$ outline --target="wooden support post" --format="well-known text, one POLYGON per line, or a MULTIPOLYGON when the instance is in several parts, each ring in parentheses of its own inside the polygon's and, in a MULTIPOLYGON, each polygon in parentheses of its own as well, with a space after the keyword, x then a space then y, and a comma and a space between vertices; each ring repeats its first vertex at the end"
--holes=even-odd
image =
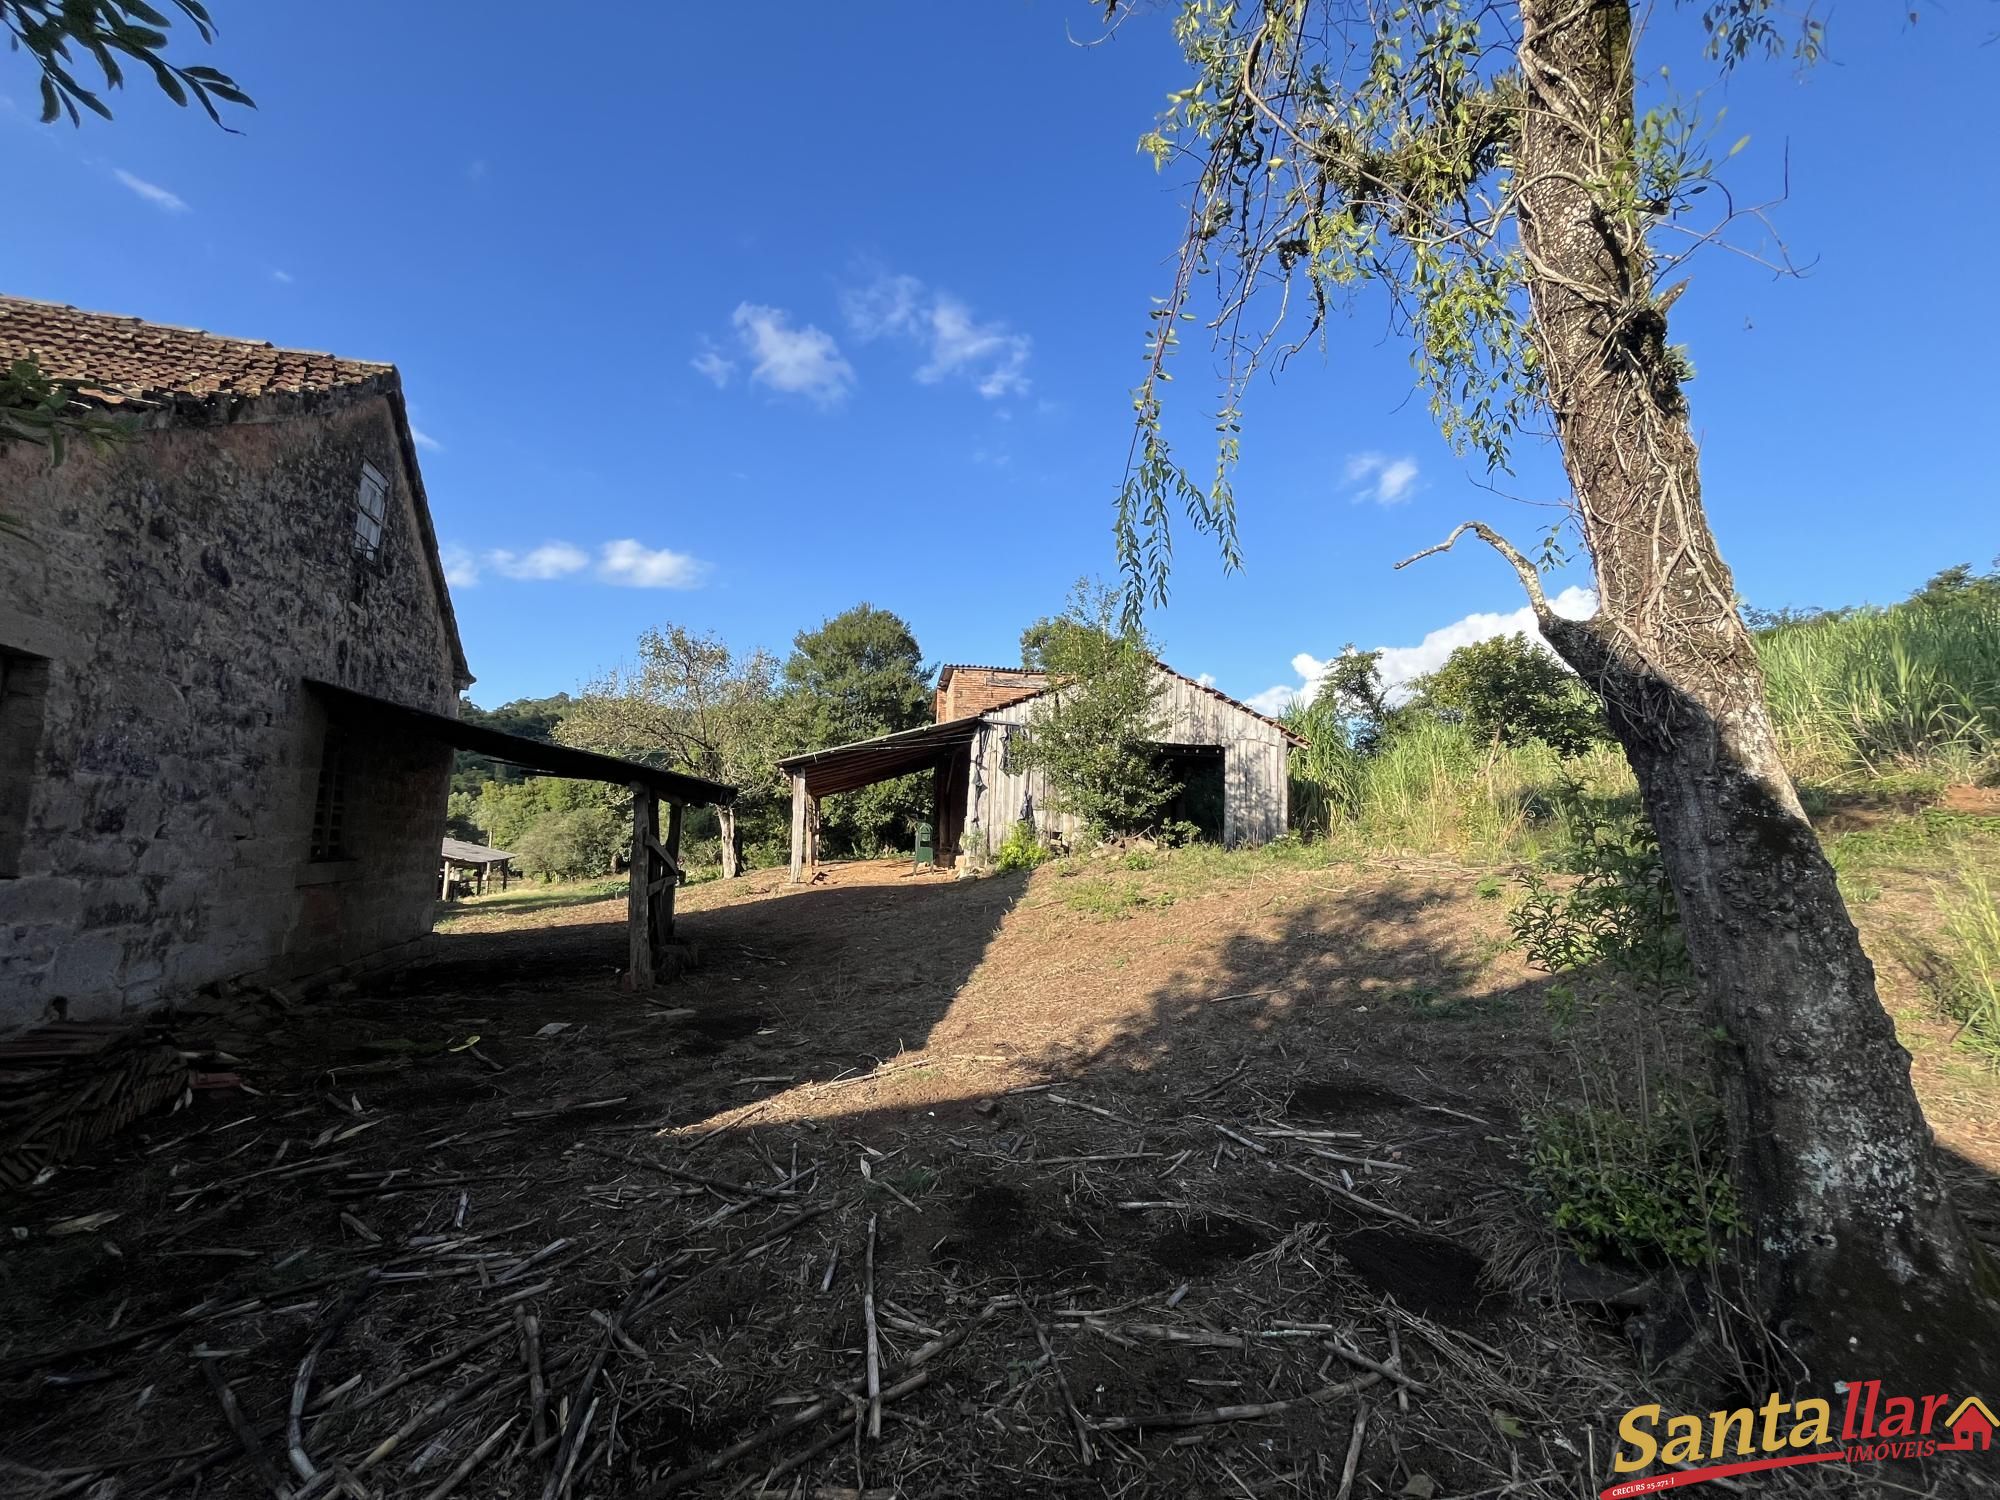
POLYGON ((633 832, 628 887, 629 959, 626 984, 632 990, 650 990, 654 985, 655 951, 652 914, 654 895, 652 885, 655 848, 657 844, 657 800, 650 787, 635 783, 631 788, 633 795, 633 832))
POLYGON ((656 952, 674 936, 676 893, 680 876, 680 847, 685 807, 680 801, 674 801, 669 804, 667 831, 664 848, 664 885, 659 889, 655 929, 656 952))
POLYGON ((792 780, 792 809, 790 879, 794 884, 804 879, 807 806, 806 780, 802 774, 794 773, 792 780))
POLYGON ((820 825, 820 802, 818 797, 809 797, 806 812, 806 860, 808 881, 817 875, 820 825))

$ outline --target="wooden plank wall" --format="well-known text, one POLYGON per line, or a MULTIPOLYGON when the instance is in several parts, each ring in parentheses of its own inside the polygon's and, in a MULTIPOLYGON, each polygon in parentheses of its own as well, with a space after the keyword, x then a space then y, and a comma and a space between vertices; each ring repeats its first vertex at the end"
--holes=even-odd
MULTIPOLYGON (((1161 737, 1163 743, 1222 746, 1224 753, 1225 803, 1224 841, 1229 845, 1266 843, 1284 834, 1288 824, 1287 741, 1275 726, 1171 673, 1157 673, 1166 688, 1159 705, 1168 725, 1161 737)), ((1044 775, 1007 769, 1003 764, 1003 745, 1007 727, 1025 727, 1035 706, 1032 700, 992 711, 973 746, 974 812, 990 849, 996 848, 1021 815, 1025 800, 1032 796, 1036 825, 1046 832, 1052 828, 1073 844, 1081 842, 1082 829, 1074 818, 1053 813, 1044 775)))

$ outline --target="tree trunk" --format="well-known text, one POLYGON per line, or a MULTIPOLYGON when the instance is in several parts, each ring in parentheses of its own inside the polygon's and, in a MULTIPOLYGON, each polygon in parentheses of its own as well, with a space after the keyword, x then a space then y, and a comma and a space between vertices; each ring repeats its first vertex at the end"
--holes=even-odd
POLYGON ((1747 1267, 1761 1321, 1818 1380, 1882 1378, 1894 1389, 1993 1390, 2000 1368, 2000 1285, 1949 1205, 1902 1048, 1875 994, 1874 973, 1776 749, 1755 651, 1701 506, 1698 453, 1666 335, 1666 301, 1656 301, 1640 212, 1603 201, 1632 155, 1633 31, 1628 0, 1521 0, 1520 64, 1526 93, 1517 157, 1519 216, 1534 328, 1563 457, 1597 575, 1598 615, 1583 623, 1554 617, 1522 564, 1550 644, 1602 694, 1637 777, 1680 907, 1690 954, 1721 1031, 1719 1070, 1741 1193, 1756 1243, 1747 1267))
POLYGON ((721 872, 723 879, 733 879, 739 875, 741 863, 741 849, 734 805, 723 805, 717 808, 721 872))

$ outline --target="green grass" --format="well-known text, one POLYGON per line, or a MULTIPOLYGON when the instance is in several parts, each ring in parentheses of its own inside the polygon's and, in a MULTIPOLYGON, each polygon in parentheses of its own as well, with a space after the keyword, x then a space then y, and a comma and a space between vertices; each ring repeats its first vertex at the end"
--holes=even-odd
POLYGON ((1930 808, 1908 817, 1896 818, 1874 827, 1835 835, 1824 842, 1828 858, 1844 881, 1867 872, 1890 870, 1934 872, 1954 867, 1975 849, 2000 841, 2000 818, 1953 813, 1939 808, 1930 808))
MULTIPOLYGON (((542 882, 530 877, 518 877, 506 892, 490 890, 486 896, 472 897, 438 909, 437 927, 445 927, 464 918, 490 912, 522 913, 586 905, 625 897, 629 889, 628 878, 622 875, 577 881, 542 882)), ((720 877, 719 867, 690 868, 683 885, 701 884, 720 877)))
POLYGON ((545 883, 527 878, 517 879, 509 890, 466 899, 440 910, 440 922, 491 911, 522 912, 587 904, 607 900, 627 893, 628 881, 622 876, 582 881, 545 883))
POLYGON ((1129 916, 1142 909, 1162 909, 1173 906, 1177 898, 1174 892, 1150 887, 1137 881, 1114 878, 1080 878, 1059 888, 1059 900, 1072 911, 1100 919, 1114 919, 1129 916))

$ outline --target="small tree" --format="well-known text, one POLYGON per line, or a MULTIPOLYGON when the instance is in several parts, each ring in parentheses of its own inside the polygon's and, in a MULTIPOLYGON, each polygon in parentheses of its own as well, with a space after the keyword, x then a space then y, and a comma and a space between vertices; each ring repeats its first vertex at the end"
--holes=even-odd
POLYGON ((737 804, 717 810, 723 877, 738 874, 741 847, 738 814, 767 815, 776 804, 776 775, 772 741, 774 660, 761 650, 739 658, 718 638, 671 625, 642 633, 637 666, 611 670, 593 684, 563 718, 555 735, 561 742, 659 764, 742 789, 737 804))
POLYGON ((1039 621, 1022 634, 1024 663, 1048 672, 1056 686, 1031 705, 1026 730, 1015 751, 1021 765, 1042 770, 1048 779, 1056 809, 1079 817, 1093 833, 1106 837, 1152 828, 1175 792, 1154 747, 1166 724, 1158 703, 1166 688, 1155 666, 1154 646, 1135 625, 1120 622, 1120 599, 1110 590, 1079 582, 1063 616, 1039 621))
POLYGON ((1537 738, 1564 757, 1574 756, 1611 739, 1608 724, 1598 700, 1548 652, 1531 643, 1523 632, 1458 647, 1439 670, 1412 682, 1411 709, 1464 725, 1472 734, 1496 746, 1519 746, 1537 738))
POLYGON ((1362 753, 1373 753, 1388 732, 1394 715, 1379 669, 1381 651, 1359 651, 1350 643, 1328 664, 1311 704, 1311 710, 1321 722, 1338 724, 1348 746, 1362 753))
MULTIPOLYGON (((824 621, 817 629, 799 632, 780 673, 776 741, 787 753, 844 744, 922 725, 931 719, 932 683, 910 626, 893 612, 862 603, 824 621)), ((868 855, 906 842, 916 821, 929 815, 933 788, 929 772, 887 781, 829 799, 821 814, 821 836, 832 848, 868 855)))
POLYGON ((616 852, 624 843, 621 823, 607 806, 581 806, 547 814, 533 823, 518 841, 517 850, 525 874, 540 876, 545 881, 608 874, 616 852))

